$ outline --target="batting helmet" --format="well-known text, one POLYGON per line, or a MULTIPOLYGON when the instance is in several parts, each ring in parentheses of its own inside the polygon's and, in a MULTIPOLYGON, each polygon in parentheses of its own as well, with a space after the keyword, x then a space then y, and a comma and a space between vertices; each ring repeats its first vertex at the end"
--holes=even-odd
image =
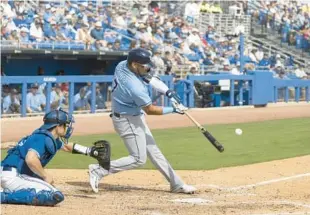
POLYGON ((145 49, 141 48, 135 48, 137 49, 132 49, 128 54, 127 60, 129 64, 130 63, 135 62, 141 64, 151 64, 151 60, 152 54, 151 52, 145 49))
POLYGON ((64 137, 64 138, 68 139, 71 135, 73 131, 73 127, 72 124, 74 123, 74 119, 72 115, 70 115, 65 111, 61 109, 56 109, 58 110, 53 110, 45 114, 44 119, 43 117, 44 124, 39 128, 42 129, 47 130, 59 125, 64 125, 65 123, 68 127, 67 126, 67 131, 64 137))

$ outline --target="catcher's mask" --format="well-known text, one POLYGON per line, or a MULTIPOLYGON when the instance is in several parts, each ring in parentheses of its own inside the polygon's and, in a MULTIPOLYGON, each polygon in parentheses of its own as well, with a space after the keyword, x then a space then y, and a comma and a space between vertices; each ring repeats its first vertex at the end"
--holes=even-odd
POLYGON ((65 135, 62 137, 61 138, 66 140, 64 142, 68 143, 68 140, 72 134, 73 133, 73 129, 74 117, 71 115, 70 115, 65 111, 60 108, 60 109, 49 111, 51 112, 46 113, 43 119, 44 123, 40 128, 41 129, 47 130, 57 126, 60 125, 65 125, 67 130, 66 131, 65 135))

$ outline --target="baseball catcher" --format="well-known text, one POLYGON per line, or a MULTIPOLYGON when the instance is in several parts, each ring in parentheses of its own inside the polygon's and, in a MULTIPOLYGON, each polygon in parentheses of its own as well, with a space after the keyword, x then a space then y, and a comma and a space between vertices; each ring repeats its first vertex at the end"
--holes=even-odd
POLYGON ((52 176, 43 168, 53 159, 59 149, 77 154, 82 154, 90 156, 98 160, 100 166, 106 169, 110 169, 110 147, 109 142, 102 140, 96 141, 92 147, 87 147, 77 144, 68 143, 68 140, 72 134, 73 130, 74 117, 60 109, 48 112, 43 118, 44 124, 30 135, 23 138, 19 141, 15 147, 9 150, 5 158, 1 163, 1 185, 4 190, 1 193, 1 204, 20 204, 46 206, 53 206, 63 201, 64 197, 63 193, 53 186, 54 181, 52 176))

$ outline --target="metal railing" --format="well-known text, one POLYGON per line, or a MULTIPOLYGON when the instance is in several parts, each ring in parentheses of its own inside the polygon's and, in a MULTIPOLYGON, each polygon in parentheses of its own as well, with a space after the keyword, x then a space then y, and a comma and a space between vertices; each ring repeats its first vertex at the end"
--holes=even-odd
POLYGON ((208 26, 210 25, 214 26, 214 27, 216 31, 220 36, 231 35, 236 31, 237 27, 242 26, 244 26, 244 32, 243 32, 246 38, 250 35, 251 27, 251 17, 248 15, 235 16, 230 14, 200 14, 199 18, 197 21, 197 25, 195 25, 199 28, 200 32, 205 32, 208 30, 208 26))
MULTIPOLYGON (((107 87, 104 93, 104 98, 108 101, 109 86, 111 85, 113 79, 113 75, 97 75, 95 76, 91 75, 86 76, 2 76, 1 81, 1 85, 8 85, 12 84, 17 85, 21 85, 21 114, 18 115, 24 116, 33 115, 28 113, 27 112, 27 94, 28 90, 27 85, 34 83, 41 84, 45 83, 45 97, 46 101, 45 102, 46 106, 44 110, 45 112, 49 112, 51 109, 51 98, 52 84, 59 83, 69 83, 68 96, 68 109, 69 113, 78 113, 82 111, 75 112, 74 108, 74 96, 76 91, 75 88, 76 88, 75 84, 84 84, 88 82, 92 83, 91 84, 90 89, 91 92, 90 97, 90 110, 85 110, 81 112, 86 113, 97 113, 96 104, 96 83, 106 83, 107 87)), ((172 76, 160 76, 161 79, 170 89, 174 89, 174 85, 172 76)), ((169 99, 165 97, 164 102, 164 106, 170 106, 171 104, 169 99)), ((151 87, 149 87, 149 91, 151 99, 153 96, 153 92, 151 87)), ((160 103, 160 98, 158 97, 154 100, 160 103)), ((40 113, 36 113, 35 115, 41 114, 40 113)))
POLYGON ((257 48, 261 46, 263 50, 268 52, 270 56, 273 53, 279 54, 282 59, 286 59, 286 58, 291 56, 294 57, 293 61, 301 65, 306 66, 307 64, 305 60, 301 58, 300 57, 300 56, 286 50, 282 47, 278 46, 277 44, 273 44, 264 42, 261 41, 261 39, 257 39, 253 37, 250 37, 248 41, 247 39, 248 46, 250 43, 252 46, 257 48))

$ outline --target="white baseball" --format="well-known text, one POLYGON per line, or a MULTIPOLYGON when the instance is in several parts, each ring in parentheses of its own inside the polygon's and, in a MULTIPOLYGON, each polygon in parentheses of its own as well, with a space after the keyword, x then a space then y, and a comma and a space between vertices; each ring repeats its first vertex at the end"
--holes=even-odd
POLYGON ((235 129, 235 133, 238 135, 242 135, 242 131, 243 132, 240 128, 236 128, 238 129, 235 129))

